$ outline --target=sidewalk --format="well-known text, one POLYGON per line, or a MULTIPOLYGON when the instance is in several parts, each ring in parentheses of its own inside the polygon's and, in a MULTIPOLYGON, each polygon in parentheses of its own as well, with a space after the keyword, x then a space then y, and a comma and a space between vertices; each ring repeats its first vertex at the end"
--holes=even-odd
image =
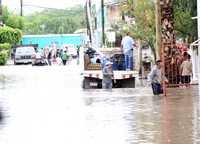
POLYGON ((9 65, 14 65, 14 61, 12 59, 8 59, 10 60, 7 60, 6 65, 11 66, 9 65))
POLYGON ((167 96, 171 96, 169 97, 174 96, 199 96, 199 86, 197 85, 191 85, 191 87, 189 88, 167 88, 167 96))

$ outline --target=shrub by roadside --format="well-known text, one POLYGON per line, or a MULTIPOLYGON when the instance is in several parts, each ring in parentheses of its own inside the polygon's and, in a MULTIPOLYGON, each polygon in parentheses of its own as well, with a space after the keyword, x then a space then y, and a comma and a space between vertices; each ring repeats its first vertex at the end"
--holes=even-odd
POLYGON ((11 45, 15 45, 19 43, 22 37, 22 33, 21 30, 17 29, 14 29, 10 27, 6 26, 2 27, 0 27, 0 65, 5 65, 10 55, 11 47, 11 45))
POLYGON ((7 61, 7 60, 9 57, 11 46, 9 43, 3 43, 5 44, 0 44, 0 65, 5 65, 7 61))

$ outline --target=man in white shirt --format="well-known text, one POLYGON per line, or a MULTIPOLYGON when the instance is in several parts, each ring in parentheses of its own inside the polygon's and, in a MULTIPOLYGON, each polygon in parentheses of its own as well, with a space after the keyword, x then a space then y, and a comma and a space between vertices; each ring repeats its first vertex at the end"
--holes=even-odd
POLYGON ((133 70, 134 68, 133 56, 133 52, 135 44, 135 43, 132 37, 130 37, 130 32, 128 32, 126 36, 122 39, 121 46, 123 53, 125 57, 125 69, 128 70, 133 70))

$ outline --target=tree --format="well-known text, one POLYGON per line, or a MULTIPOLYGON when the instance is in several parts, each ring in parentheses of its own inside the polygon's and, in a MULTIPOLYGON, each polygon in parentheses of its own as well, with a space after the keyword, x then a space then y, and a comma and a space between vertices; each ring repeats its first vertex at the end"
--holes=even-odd
MULTIPOLYGON (((126 4, 123 3, 121 7, 122 7, 122 15, 128 16, 132 18, 133 18, 134 23, 132 24, 128 24, 124 22, 117 22, 119 23, 113 25, 114 29, 118 29, 122 34, 124 29, 128 29, 131 30, 134 37, 143 41, 143 44, 148 43, 152 49, 154 54, 154 57, 156 57, 155 43, 156 41, 155 32, 156 34, 155 21, 155 5, 154 0, 127 0, 126 4), (122 29, 119 28, 122 27, 122 29)), ((197 15, 197 4, 196 0, 173 0, 174 29, 176 33, 176 38, 181 38, 185 40, 190 43, 191 42, 197 39, 197 23, 196 21, 191 19, 193 17, 197 15)))
POLYGON ((154 54, 154 57, 156 57, 155 44, 156 39, 155 36, 156 31, 155 26, 155 10, 154 1, 152 0, 128 0, 126 4, 122 4, 122 12, 124 16, 127 16, 133 19, 133 21, 131 24, 125 23, 122 22, 123 27, 121 31, 122 31, 122 34, 124 30, 127 31, 127 30, 131 31, 133 36, 137 39, 140 39, 142 43, 142 45, 146 45, 147 44, 151 47, 154 54))
POLYGON ((80 6, 76 6, 76 7, 64 10, 51 9, 47 9, 41 12, 37 12, 31 15, 26 16, 25 19, 25 25, 24 32, 27 34, 48 34, 52 33, 57 34, 72 33, 76 30, 82 28, 84 28, 86 24, 84 8, 80 6))
POLYGON ((24 20, 23 17, 17 15, 13 13, 11 13, 9 12, 7 7, 3 7, 3 14, 4 15, 0 16, 0 18, 5 25, 10 27, 19 29, 23 29, 24 24, 24 20))
POLYGON ((6 26, 2 27, 0 27, 0 65, 4 65, 9 57, 10 56, 11 46, 12 45, 18 44, 20 42, 22 35, 21 31, 18 29, 14 29, 10 27, 6 26))
POLYGON ((0 43, 8 43, 14 45, 14 44, 18 44, 20 42, 22 35, 21 31, 18 29, 14 29, 10 27, 4 26, 5 27, 1 27, 0 30, 0 43))
POLYGON ((192 17, 197 16, 197 1, 195 0, 173 0, 174 15, 174 19, 175 25, 174 23, 176 34, 176 36, 185 40, 189 43, 190 43, 197 39, 197 21, 191 19, 192 17))

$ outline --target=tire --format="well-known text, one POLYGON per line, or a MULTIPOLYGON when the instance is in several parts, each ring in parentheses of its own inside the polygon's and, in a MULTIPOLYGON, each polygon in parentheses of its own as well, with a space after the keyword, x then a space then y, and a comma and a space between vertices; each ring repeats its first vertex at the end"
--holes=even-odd
POLYGON ((128 78, 130 79, 126 79, 122 80, 121 86, 123 87, 121 88, 135 88, 135 78, 128 78))
POLYGON ((90 85, 89 84, 90 80, 88 78, 84 78, 83 82, 82 83, 82 88, 85 89, 90 89, 90 85))
POLYGON ((18 64, 14 59, 14 65, 18 65, 18 64))

